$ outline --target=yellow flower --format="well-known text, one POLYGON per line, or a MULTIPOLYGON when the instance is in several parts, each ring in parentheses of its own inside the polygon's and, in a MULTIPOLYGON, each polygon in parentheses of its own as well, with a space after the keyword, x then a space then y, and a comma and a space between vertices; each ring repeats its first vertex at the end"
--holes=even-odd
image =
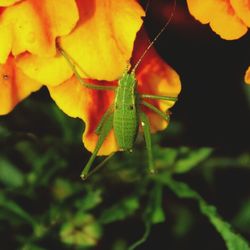
MULTIPOLYGON (((143 10, 136 0, 85 0, 43 1, 27 0, 6 5, 5 1, 1 3, 4 7, 0 8, 0 30, 4 31, 0 46, 0 71, 2 76, 0 80, 1 95, 0 114, 5 114, 12 110, 16 104, 33 91, 39 89, 42 84, 47 86, 52 97, 60 108, 69 116, 81 118, 85 123, 85 131, 83 137, 83 142, 88 150, 93 151, 97 140, 97 136, 94 131, 98 123, 110 104, 114 102, 114 91, 99 91, 82 86, 73 74, 65 59, 56 50, 56 42, 68 53, 76 64, 78 71, 85 80, 97 84, 116 85, 119 78, 125 70, 129 61, 132 66, 136 63, 148 44, 148 40, 143 30, 139 33, 135 42, 136 35, 142 24, 143 10)), ((177 73, 160 58, 152 48, 143 59, 137 70, 138 88, 140 93, 176 96, 180 93, 180 81, 177 73)), ((107 154, 118 149, 113 131, 111 131, 98 154, 107 154)), ((146 109, 145 111, 149 117, 152 131, 164 129, 168 124, 159 117, 146 109)), ((151 103, 166 112, 174 103, 154 101, 151 103)))
POLYGON ((188 7, 191 14, 198 20, 203 24, 209 24, 213 31, 219 35, 224 39, 228 40, 237 39, 244 35, 248 30, 250 26, 250 5, 249 1, 241 0, 208 0, 204 1, 196 0, 187 0, 188 7))
MULTIPOLYGON (((203 24, 209 24, 213 31, 218 34, 222 38, 228 40, 238 39, 247 33, 250 26, 250 1, 246 0, 207 0, 203 1, 199 0, 187 0, 188 7, 191 14, 198 20, 203 24)), ((245 82, 250 84, 250 68, 247 69, 245 76, 245 82)))
POLYGON ((244 79, 247 84, 250 84, 250 68, 249 66, 245 74, 245 78, 244 79))

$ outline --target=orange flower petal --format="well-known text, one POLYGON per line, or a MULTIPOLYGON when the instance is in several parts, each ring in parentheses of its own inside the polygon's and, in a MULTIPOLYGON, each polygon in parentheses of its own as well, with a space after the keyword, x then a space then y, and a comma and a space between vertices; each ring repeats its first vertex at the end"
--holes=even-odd
POLYGON ((80 19, 75 30, 67 36, 60 39, 60 44, 77 63, 81 70, 82 77, 101 80, 115 80, 121 76, 131 56, 134 41, 136 34, 142 23, 141 17, 145 14, 140 5, 134 0, 121 0, 117 1, 103 0, 98 0, 94 1, 90 0, 78 0, 77 2, 80 13, 80 19))
POLYGON ((0 6, 9 6, 14 4, 15 3, 21 1, 19 0, 0 0, 0 6))
MULTIPOLYGON (((245 34, 248 30, 246 24, 242 20, 237 14, 234 9, 229 0, 208 0, 204 1, 196 0, 187 0, 188 7, 191 14, 203 24, 209 23, 213 31, 219 35, 224 39, 230 40, 239 38, 245 34)), ((240 0, 235 0, 238 1, 240 0)))
MULTIPOLYGON (((74 118, 78 117, 82 119, 85 123, 85 130, 83 136, 83 142, 85 146, 89 151, 93 152, 94 148, 95 148, 98 137, 95 133, 95 130, 104 113, 112 103, 114 100, 114 91, 102 91, 94 90, 89 88, 83 87, 75 77, 73 77, 60 85, 55 87, 49 87, 50 94, 60 108, 67 114, 74 118)), ((117 146, 115 138, 113 131, 111 131, 104 143, 98 154, 99 155, 107 155, 112 152, 117 151, 117 146)), ((100 84, 105 84, 105 82, 101 82, 100 84)))
POLYGON ((4 36, 1 31, 0 63, 4 63, 11 49, 13 54, 17 55, 23 52, 28 51, 34 54, 42 56, 50 56, 55 55, 56 51, 55 46, 55 38, 58 36, 65 35, 69 33, 75 25, 78 19, 78 14, 77 7, 74 0, 67 0, 63 1, 57 0, 45 0, 41 1, 33 0, 26 0, 9 7, 5 9, 1 15, 0 24, 0 30, 4 32, 4 36))
POLYGON ((213 11, 214 7, 214 1, 210 0, 205 1, 193 0, 187 0, 187 2, 188 8, 191 14, 203 24, 206 24, 210 22, 211 16, 211 12, 213 11))
MULTIPOLYGON (((142 94, 147 94, 164 96, 177 97, 181 90, 181 86, 180 79, 177 73, 167 64, 159 57, 154 48, 151 48, 144 57, 136 71, 137 78, 138 82, 138 91, 142 94)), ((136 64, 142 54, 145 50, 149 43, 148 37, 147 37, 145 32, 142 30, 138 35, 136 41, 133 59, 133 64, 136 64)), ((143 108, 147 114, 149 118, 152 132, 165 129, 167 125, 167 122, 154 112, 146 108, 143 108)), ((145 99, 145 101, 149 102, 164 112, 165 112, 174 105, 175 102, 171 101, 159 101, 155 100, 145 99)))
POLYGON ((60 84, 65 81, 71 77, 73 73, 67 62, 64 57, 60 56, 52 57, 46 58, 48 57, 42 57, 34 55, 27 53, 23 54, 17 58, 17 64, 20 69, 28 76, 33 79, 39 82, 41 82, 45 85, 50 86, 55 86, 60 84))
POLYGON ((22 73, 22 71, 17 67, 13 56, 9 56, 9 57, 5 65, 0 65, 0 90, 1 88, 0 95, 0 115, 6 114, 12 110, 15 106, 18 103, 26 97, 32 92, 38 90, 42 85, 32 80, 22 73))
POLYGON ((245 74, 245 78, 244 79, 247 84, 250 84, 250 66, 249 66, 245 74))
POLYGON ((247 26, 250 27, 250 1, 242 0, 230 0, 231 3, 236 13, 247 26))
POLYGON ((4 64, 6 61, 8 57, 12 47, 12 36, 11 31, 10 33, 11 28, 9 24, 6 24, 2 22, 2 17, 0 14, 0 26, 1 34, 0 51, 0 64, 4 64))
MULTIPOLYGON (((83 137, 83 141, 87 149, 93 152, 97 141, 98 137, 95 133, 96 128, 103 115, 108 108, 114 101, 114 91, 103 91, 93 90, 82 86, 74 76, 71 79, 56 87, 49 87, 50 94, 57 104, 64 112, 73 117, 79 117, 84 121, 86 126, 83 137)), ((143 59, 137 70, 138 86, 140 93, 171 96, 176 96, 179 94, 181 86, 179 77, 175 71, 169 66, 158 56, 153 48, 151 48, 143 59)), ((149 117, 152 131, 162 130, 168 125, 161 117, 148 109, 144 109, 149 117)), ((106 155, 118 150, 113 130, 112 129, 98 155, 106 155)), ((135 58, 132 62, 137 62, 140 56, 145 50, 148 44, 145 33, 141 33, 137 40, 134 54, 135 58)), ((174 102, 164 101, 149 101, 164 112, 174 105, 174 102)), ((110 85, 115 83, 107 83, 104 81, 100 82, 96 81, 100 84, 106 84, 110 85)))

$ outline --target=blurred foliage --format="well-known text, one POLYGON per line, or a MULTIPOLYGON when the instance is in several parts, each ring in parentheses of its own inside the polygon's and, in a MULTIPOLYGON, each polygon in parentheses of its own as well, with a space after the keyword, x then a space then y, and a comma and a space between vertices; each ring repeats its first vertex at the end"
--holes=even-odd
MULTIPOLYGON (((161 146, 165 136, 182 134, 182 127, 172 123, 166 134, 153 135, 155 164, 159 173, 152 176, 147 173, 147 160, 143 140, 139 137, 133 153, 118 153, 101 169, 84 182, 78 177, 90 154, 81 145, 82 123, 78 120, 69 118, 48 100, 40 102, 38 93, 22 103, 10 115, 0 118, 0 235, 2 249, 42 250, 59 249, 108 249, 113 250, 152 249, 151 245, 171 238, 177 243, 171 249, 196 249, 192 240, 199 242, 199 235, 190 237, 197 234, 197 229, 215 237, 215 243, 211 243, 214 239, 206 239, 206 244, 232 250, 243 250, 250 249, 246 239, 250 239, 250 212, 249 193, 241 196, 237 210, 230 216, 224 212, 225 206, 222 201, 214 200, 208 194, 215 191, 217 175, 221 170, 225 173, 230 169, 246 172, 249 177, 250 156, 248 152, 243 152, 236 156, 224 155, 214 149, 206 147, 195 148, 187 147, 169 147, 161 146), (208 203, 192 188, 197 188, 209 201, 208 203), (203 184, 202 188, 192 179, 201 180, 203 184), (216 230, 224 242, 216 238, 216 230), (227 218, 228 222, 220 216, 219 212, 227 218), (214 232, 210 227, 209 221, 214 228, 214 232), (162 235, 169 234, 167 238, 162 235), (211 202, 218 206, 210 205, 211 202), (203 214, 208 220, 204 220, 203 214), (194 245, 188 248, 188 244, 194 245)), ((156 249, 165 249, 168 243, 164 246, 156 249)), ((47 94, 43 89, 42 94, 47 94)))

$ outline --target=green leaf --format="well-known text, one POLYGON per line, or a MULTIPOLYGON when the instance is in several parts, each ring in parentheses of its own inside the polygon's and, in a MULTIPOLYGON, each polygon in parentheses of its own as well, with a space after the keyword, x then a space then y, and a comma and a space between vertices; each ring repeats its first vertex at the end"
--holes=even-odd
POLYGON ((241 236, 233 232, 230 224, 226 222, 219 216, 215 207, 206 203, 206 201, 195 191, 190 188, 187 184, 173 180, 170 175, 166 175, 157 176, 156 179, 162 183, 168 186, 178 197, 183 198, 189 198, 194 199, 198 202, 201 212, 205 215, 220 234, 224 240, 228 249, 229 250, 250 250, 247 241, 241 236))
POLYGON ((0 182, 9 187, 19 187, 23 185, 24 181, 24 176, 21 171, 20 171, 16 168, 14 164, 13 164, 8 160, 4 158, 0 158, 0 182))
POLYGON ((112 250, 128 250, 126 241, 123 239, 117 239, 114 243, 112 247, 112 250))
POLYGON ((175 219, 175 223, 173 225, 172 230, 175 236, 175 237, 180 239, 184 237, 186 235, 192 230, 192 226, 194 221, 194 216, 190 210, 188 208, 181 205, 179 206, 172 204, 170 208, 173 214, 175 219))
POLYGON ((162 196, 163 188, 161 184, 157 183, 156 183, 155 187, 152 189, 150 203, 149 201, 148 208, 149 216, 147 216, 147 219, 153 224, 161 223, 165 221, 165 215, 164 211, 162 207, 162 196))
POLYGON ((128 248, 128 250, 133 250, 137 248, 138 246, 143 244, 148 238, 151 230, 152 224, 155 224, 160 223, 165 221, 165 215, 164 211, 162 207, 162 202, 163 188, 162 184, 156 183, 153 189, 151 190, 149 200, 143 215, 144 228, 145 227, 143 235, 128 248))
POLYGON ((154 147, 154 158, 156 162, 156 165, 163 166, 172 166, 175 162, 178 155, 178 149, 172 148, 162 148, 156 145, 154 147))
POLYGON ((210 156, 213 150, 214 149, 208 148, 202 148, 194 150, 192 149, 193 150, 186 148, 182 148, 180 152, 185 154, 185 157, 180 159, 176 161, 174 168, 174 172, 177 173, 184 173, 189 171, 193 168, 195 167, 201 162, 210 156))
POLYGON ((238 213, 237 214, 233 220, 234 224, 242 230, 243 230, 247 233, 249 232, 250 218, 250 199, 249 199, 245 201, 244 201, 241 206, 238 213))
POLYGON ((44 248, 40 247, 33 244, 29 244, 25 245, 25 246, 20 249, 22 250, 47 250, 44 248))
POLYGON ((105 224, 110 223, 115 221, 119 221, 124 219, 128 217, 134 213, 139 207, 139 202, 137 197, 130 197, 123 199, 123 200, 111 207, 105 210, 104 211, 101 216, 100 218, 100 222, 105 224))
POLYGON ((11 200, 8 200, 4 195, 0 193, 0 207, 2 207, 6 209, 16 215, 30 224, 31 224, 34 229, 37 227, 37 224, 35 220, 21 207, 18 204, 11 200))
POLYGON ((70 217, 62 226, 60 232, 61 241, 66 244, 73 245, 80 247, 88 247, 95 246, 100 238, 102 234, 102 229, 100 225, 92 215, 88 214, 79 213, 74 216, 75 217, 70 217))
POLYGON ((67 198, 74 193, 74 188, 73 184, 69 181, 61 178, 57 178, 54 183, 52 188, 52 192, 55 199, 57 200, 61 200, 61 201, 67 198))
POLYGON ((79 210, 80 211, 86 211, 90 210, 94 208, 99 204, 102 202, 102 190, 100 189, 98 189, 94 191, 91 189, 87 189, 87 193, 84 195, 82 199, 76 201, 76 206, 79 210))

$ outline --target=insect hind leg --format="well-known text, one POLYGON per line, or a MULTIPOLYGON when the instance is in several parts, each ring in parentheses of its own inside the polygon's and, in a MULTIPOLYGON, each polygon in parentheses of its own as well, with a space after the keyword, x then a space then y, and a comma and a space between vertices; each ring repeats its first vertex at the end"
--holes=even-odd
POLYGON ((113 104, 109 106, 109 107, 102 117, 95 130, 95 133, 98 135, 100 135, 102 128, 104 124, 107 119, 113 112, 114 105, 113 104))
POLYGON ((143 129, 146 145, 147 152, 148 156, 149 167, 149 172, 152 174, 156 173, 155 167, 154 165, 152 149, 151 135, 150 130, 150 126, 148 118, 144 112, 140 112, 140 118, 143 129))
POLYGON ((106 138, 111 130, 113 126, 113 113, 109 114, 105 120, 104 120, 99 132, 98 140, 97 141, 96 146, 89 160, 85 166, 80 176, 84 180, 88 177, 88 173, 98 153, 106 138))

